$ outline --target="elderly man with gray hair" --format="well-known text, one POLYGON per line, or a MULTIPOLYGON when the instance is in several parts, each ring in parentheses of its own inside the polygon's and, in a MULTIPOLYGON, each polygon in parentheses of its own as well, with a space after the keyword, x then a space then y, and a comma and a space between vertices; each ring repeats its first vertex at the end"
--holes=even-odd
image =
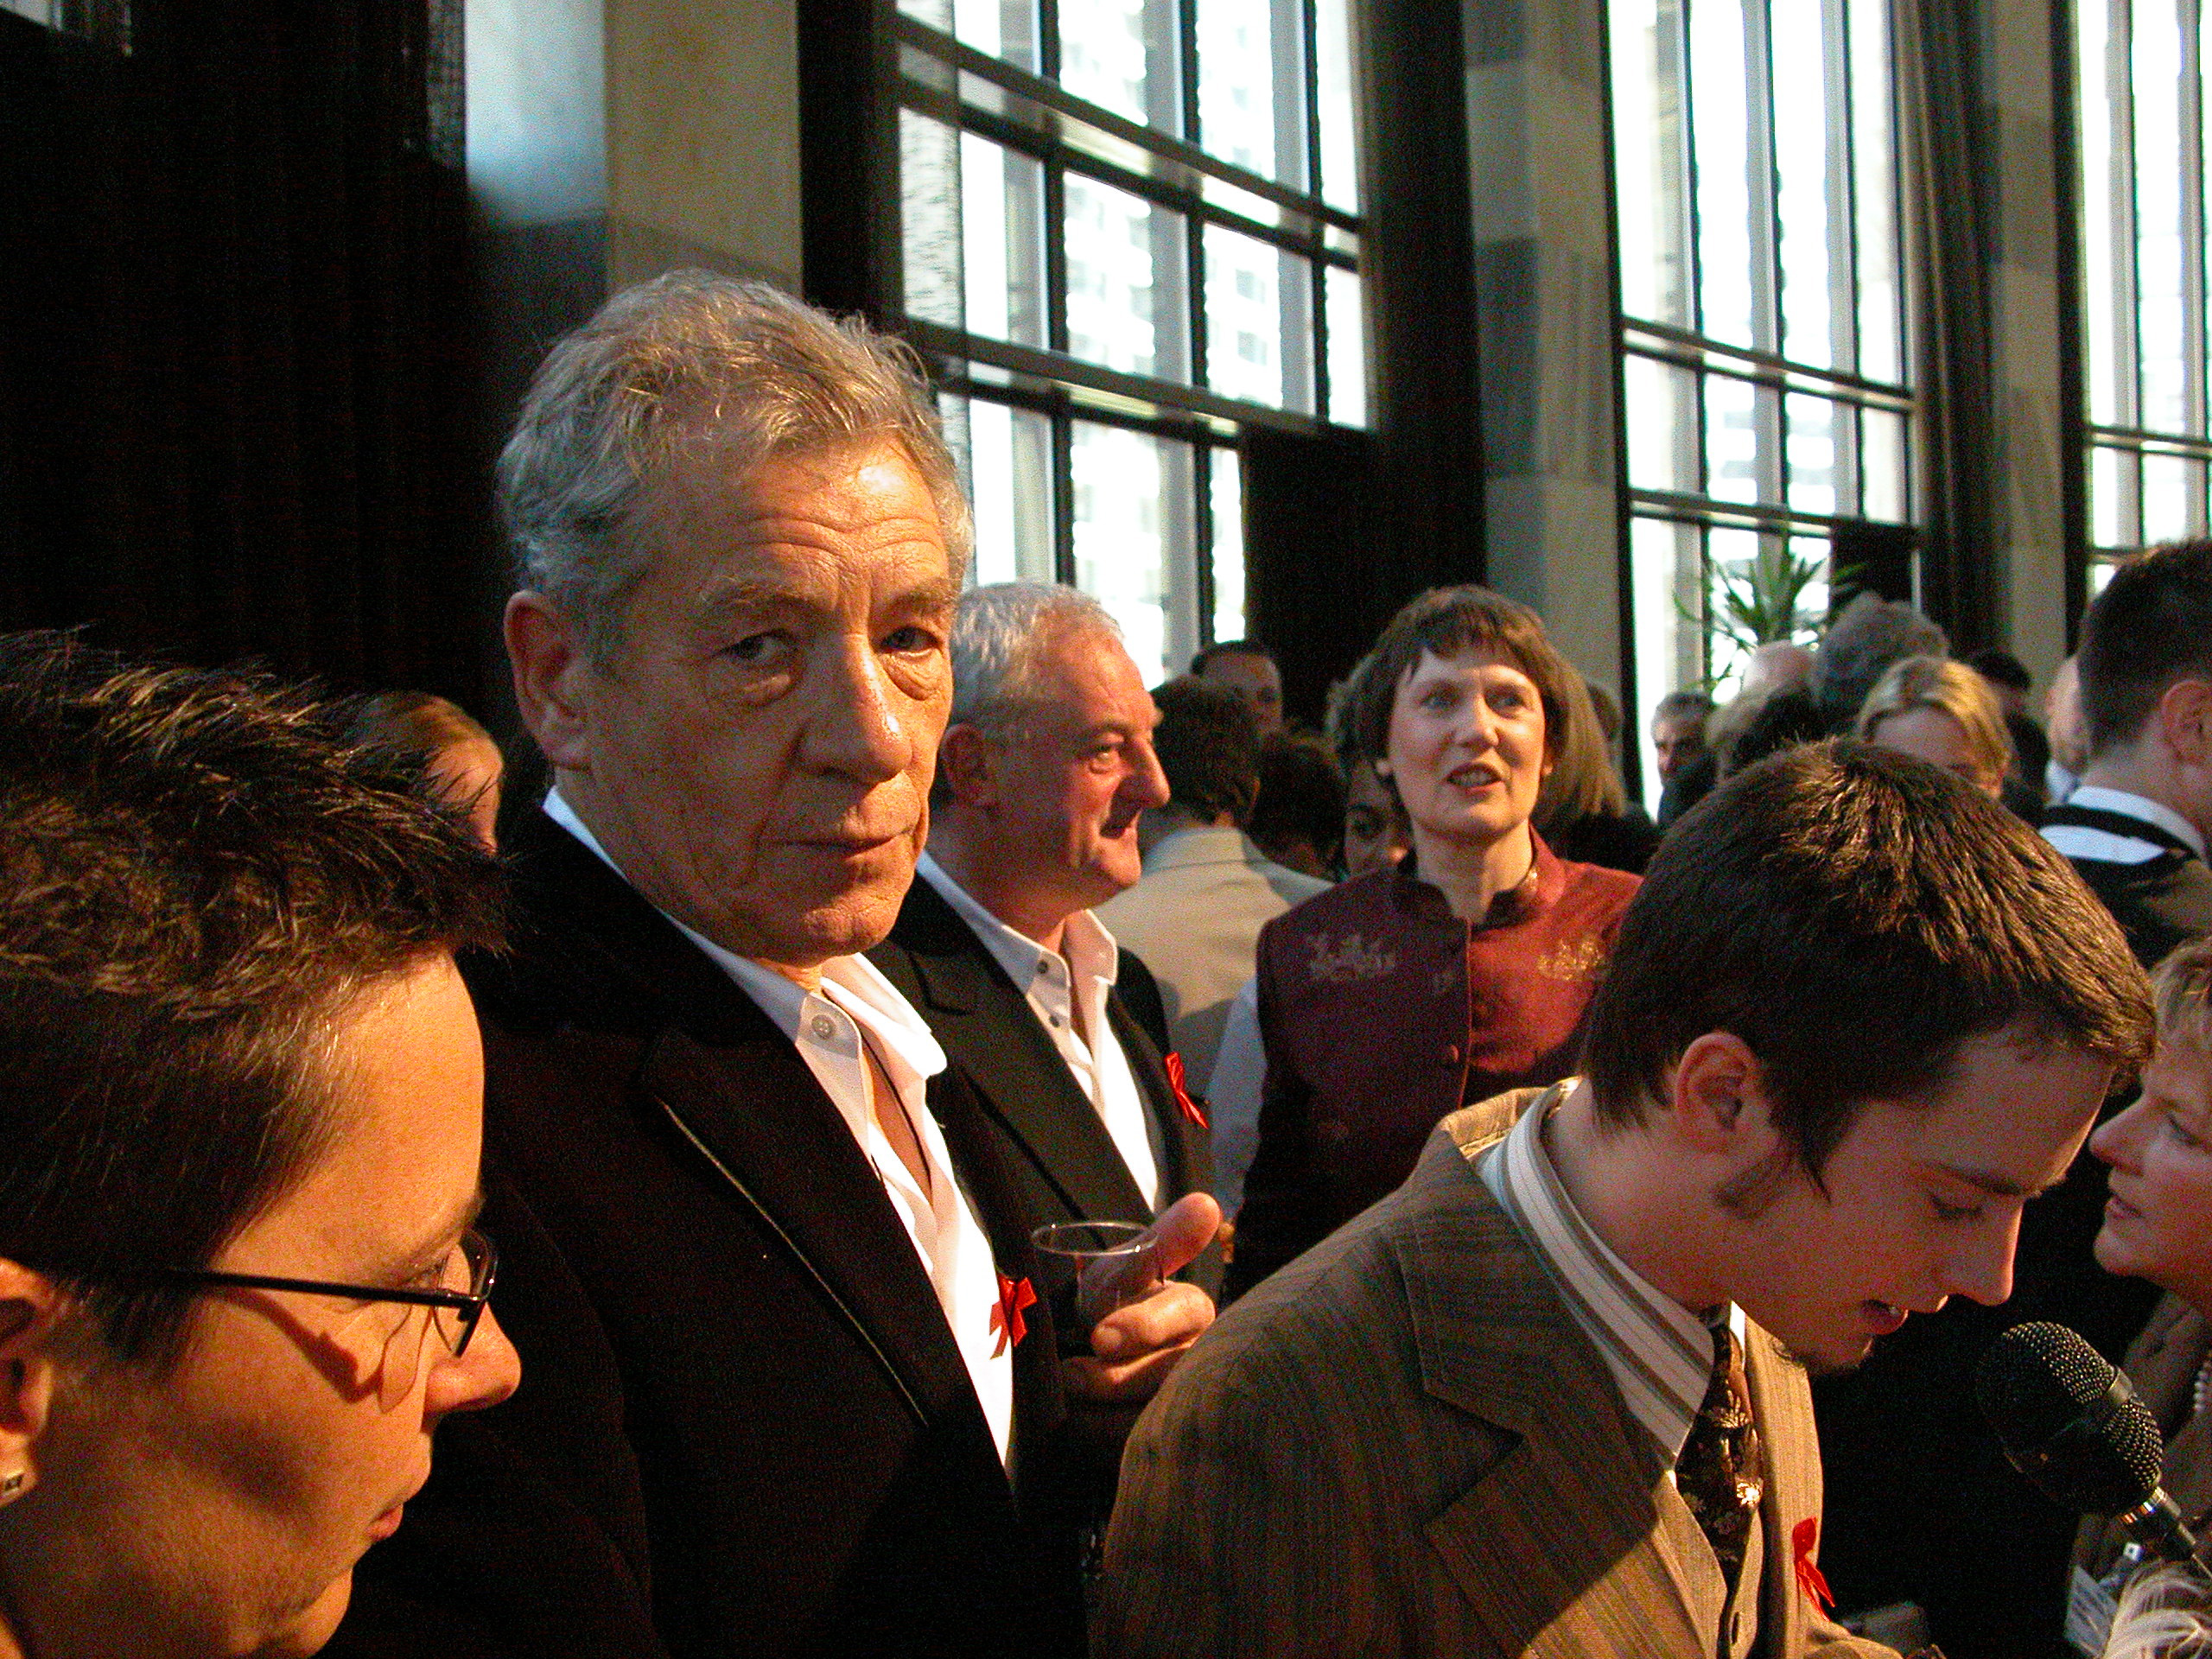
MULTIPOLYGON (((1142 871, 1138 820, 1169 798, 1151 737, 1160 715, 1112 619, 1096 600, 1065 587, 1016 582, 963 594, 952 632, 953 709, 939 754, 929 849, 878 963, 920 1010, 977 1093, 1030 1226, 1086 1220, 1157 1223, 1163 1273, 1183 1271, 1212 1243, 1221 1216, 1211 1196, 1210 1134, 1169 1056, 1159 990, 1141 963, 1121 950, 1092 909, 1135 884, 1142 871)), ((1147 1396, 1211 1317, 1219 1260, 1207 1255, 1190 1284, 1171 1287, 1148 1313, 1152 1359, 1110 1391, 1120 1398, 1147 1396)), ((1069 1365, 1083 1392, 1122 1333, 1100 1330, 1069 1365)))
MULTIPOLYGON (((925 388, 897 345, 754 284, 683 272, 620 295, 547 359, 500 462, 503 500, 522 563, 505 628, 519 709, 553 769, 552 790, 512 834, 516 949, 468 972, 487 1035, 487 1185, 506 1252, 500 1292, 533 1374, 531 1394, 421 1495, 408 1552, 378 1563, 340 1651, 586 1656, 1077 1655, 1084 1647, 1074 1533, 1042 1525, 1035 1480, 1064 1428, 1065 1390, 1020 1211, 977 1103, 915 1011, 863 957, 895 918, 928 832, 930 783, 953 691, 948 643, 970 524, 925 388)), ((1136 1387, 1158 1310, 1128 1308, 1095 1383, 1136 1387)))

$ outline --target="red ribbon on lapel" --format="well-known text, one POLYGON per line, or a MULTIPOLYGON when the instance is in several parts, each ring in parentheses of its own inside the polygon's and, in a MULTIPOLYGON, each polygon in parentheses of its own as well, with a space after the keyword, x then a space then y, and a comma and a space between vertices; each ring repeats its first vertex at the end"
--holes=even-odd
POLYGON ((1024 1310, 1036 1304, 1037 1297, 1030 1280, 1026 1276, 1017 1281, 1001 1273, 998 1276, 999 1299, 991 1313, 989 1329, 999 1337, 991 1356, 994 1359, 1006 1351, 1009 1338, 1017 1346, 1028 1334, 1024 1310))
POLYGON ((1164 1058, 1164 1067, 1181 1114, 1185 1119, 1203 1131, 1210 1128, 1207 1117, 1187 1090, 1185 1065, 1179 1052, 1170 1052, 1164 1058))
POLYGON ((1822 1613, 1833 1612, 1834 1603, 1827 1582, 1812 1556, 1817 1543, 1819 1520, 1815 1516, 1801 1520, 1793 1529, 1792 1537, 1796 1579, 1802 1592, 1822 1613))

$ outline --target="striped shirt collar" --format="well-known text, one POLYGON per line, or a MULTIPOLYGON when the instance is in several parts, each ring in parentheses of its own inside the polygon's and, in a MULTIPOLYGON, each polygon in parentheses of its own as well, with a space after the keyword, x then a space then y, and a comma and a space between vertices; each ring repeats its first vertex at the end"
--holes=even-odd
MULTIPOLYGON (((1714 1360, 1713 1327, 1635 1273, 1594 1231, 1572 1203, 1545 1147, 1544 1122, 1577 1082, 1569 1077, 1532 1102, 1510 1133, 1483 1155, 1478 1168, 1487 1186, 1541 1262, 1571 1317, 1605 1363, 1631 1416, 1652 1435, 1670 1472, 1678 1459, 1709 1387, 1714 1360)), ((1744 1314, 1731 1303, 1726 1317, 1740 1340, 1744 1333, 1744 1314)))
POLYGON ((2188 819, 2165 804, 2143 796, 2105 786, 2083 785, 2075 788, 2063 804, 2069 807, 2107 812, 2141 820, 2161 829, 2191 849, 2201 861, 2208 856, 2205 835, 2188 819))

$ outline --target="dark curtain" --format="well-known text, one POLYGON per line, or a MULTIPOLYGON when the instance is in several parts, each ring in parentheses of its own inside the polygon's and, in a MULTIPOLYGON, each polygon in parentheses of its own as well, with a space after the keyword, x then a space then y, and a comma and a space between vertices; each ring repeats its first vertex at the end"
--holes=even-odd
POLYGON ((1282 675, 1286 713, 1293 719, 1318 728, 1323 721, 1328 688, 1356 663, 1407 594, 1376 580, 1373 439, 1363 432, 1337 429, 1313 435, 1256 426, 1247 429, 1239 444, 1244 502, 1248 632, 1274 652, 1282 675))
POLYGON ((1921 296, 1916 361, 1921 397, 1919 486, 1922 493, 1921 607, 1948 632, 1955 652, 1994 644, 1992 582, 2000 497, 1991 338, 1992 207, 1996 188, 1995 154, 1981 98, 1977 0, 1895 0, 1899 105, 1906 153, 1925 187, 1909 193, 1914 287, 1921 296))
POLYGON ((128 58, 0 14, 0 626, 86 625, 95 639, 211 664, 250 658, 344 685, 415 684, 481 708, 488 680, 495 546, 485 504, 485 426, 476 410, 465 188, 457 155, 452 36, 437 25, 441 7, 359 0, 139 0, 128 58))
POLYGON ((1480 4, 1464 14, 1459 0, 1363 0, 1356 10, 1363 62, 1363 202, 1361 267, 1370 315, 1372 493, 1365 556, 1369 587, 1382 590, 1381 625, 1407 597, 1439 583, 1484 579, 1484 455, 1479 404, 1476 267, 1465 99, 1466 35, 1485 15, 1480 4))

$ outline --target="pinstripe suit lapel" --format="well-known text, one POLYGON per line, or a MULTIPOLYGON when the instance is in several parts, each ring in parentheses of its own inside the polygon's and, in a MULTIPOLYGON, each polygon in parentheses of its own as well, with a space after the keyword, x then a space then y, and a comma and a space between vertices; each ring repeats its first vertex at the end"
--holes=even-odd
POLYGON ((1794 1654, 1803 1649, 1809 1610, 1795 1571, 1794 1529, 1807 1518, 1820 1516, 1822 1503, 1816 1436, 1808 1388, 1802 1368, 1760 1327, 1747 1325, 1746 1369, 1755 1420, 1766 1448, 1767 1482, 1760 1516, 1767 1565, 1758 1612, 1769 1653, 1794 1654))
POLYGON ((1465 1205, 1427 1217, 1396 1245, 1412 1318, 1421 1387, 1431 1396, 1514 1433, 1520 1443, 1427 1528, 1428 1536, 1499 1651, 1546 1656, 1656 1647, 1691 1652, 1700 1647, 1682 1563, 1656 1508, 1663 1475, 1649 1437, 1631 1422, 1601 1361, 1576 1329, 1536 1261, 1478 1177, 1467 1169, 1465 1205), (1498 1573, 1499 1561, 1515 1563, 1510 1579, 1498 1573))

